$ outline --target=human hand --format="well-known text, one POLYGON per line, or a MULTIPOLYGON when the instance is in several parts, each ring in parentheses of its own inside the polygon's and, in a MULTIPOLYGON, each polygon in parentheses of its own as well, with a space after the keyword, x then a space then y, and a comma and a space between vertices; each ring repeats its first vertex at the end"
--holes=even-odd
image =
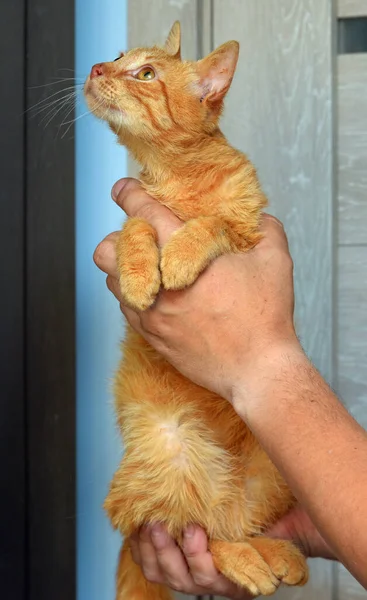
MULTIPOLYGON (((171 588, 186 594, 201 595, 209 594, 217 595, 236 600, 247 600, 252 597, 227 579, 216 570, 210 553, 208 549, 208 540, 204 531, 199 527, 194 527, 192 536, 184 538, 182 551, 161 525, 155 525, 142 528, 131 537, 131 547, 134 561, 141 566, 145 576, 149 581, 164 584, 171 588)), ((303 509, 298 506, 277 523, 267 534, 271 537, 293 541, 300 547, 306 557, 320 557, 334 559, 335 557, 303 509)))
POLYGON ((298 505, 281 519, 268 531, 267 535, 274 538, 293 541, 301 550, 307 558, 323 558, 332 560, 336 560, 335 555, 316 528, 308 515, 301 506, 298 505))
MULTIPOLYGON (((287 240, 281 223, 273 217, 265 214, 262 225, 263 238, 256 248, 245 254, 234 254, 221 256, 211 264, 192 286, 177 292, 161 291, 154 305, 144 312, 136 312, 122 304, 116 264, 115 245, 117 233, 111 234, 97 247, 94 258, 98 267, 108 274, 107 285, 119 301, 123 312, 131 325, 161 354, 189 379, 232 401, 234 389, 243 382, 257 377, 258 361, 273 350, 292 347, 300 351, 293 324, 294 297, 293 292, 292 261, 289 254, 287 240)), ((166 208, 147 195, 135 180, 127 179, 118 181, 114 188, 115 200, 129 216, 143 217, 156 228, 160 246, 166 242, 183 223, 166 208)))
POLYGON ((220 595, 235 600, 249 600, 254 597, 238 587, 219 573, 214 565, 211 554, 208 548, 208 540, 204 530, 199 527, 195 526, 190 536, 184 535, 182 550, 167 533, 163 526, 157 524, 143 527, 130 538, 130 544, 133 558, 136 563, 140 565, 146 579, 151 582, 163 584, 174 590, 185 594, 200 595, 220 595))

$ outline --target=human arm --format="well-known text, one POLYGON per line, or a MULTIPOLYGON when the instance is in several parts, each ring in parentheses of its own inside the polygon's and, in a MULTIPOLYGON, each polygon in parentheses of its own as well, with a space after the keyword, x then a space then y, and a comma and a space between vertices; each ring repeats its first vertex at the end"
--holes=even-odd
MULTIPOLYGON (((367 435, 349 415, 304 354, 295 334, 293 324, 293 292, 292 265, 284 232, 279 222, 269 217, 264 220, 264 238, 255 249, 244 255, 227 255, 219 258, 199 278, 194 285, 180 292, 162 292, 153 307, 143 313, 136 313, 122 305, 122 310, 132 325, 177 368, 192 380, 220 394, 231 402, 238 413, 247 423, 283 475, 326 541, 362 584, 367 585, 364 562, 367 545, 366 532, 363 525, 367 517, 367 508, 362 504, 367 492, 367 435)), ((121 187, 117 201, 130 215, 146 217, 156 228, 162 244, 180 224, 179 220, 145 194, 132 183, 121 187)), ((108 285, 118 298, 119 291, 111 237, 97 252, 96 263, 109 274, 108 285), (109 251, 111 257, 103 262, 101 254, 106 258, 109 251)))
POLYGON ((367 587, 365 560, 367 549, 367 533, 364 525, 367 520, 367 434, 349 414, 315 368, 302 352, 279 350, 278 356, 268 352, 265 363, 261 357, 256 366, 256 383, 249 380, 235 393, 233 402, 238 412, 246 421, 263 447, 285 478, 295 495, 306 509, 320 533, 337 556, 364 587, 367 587))

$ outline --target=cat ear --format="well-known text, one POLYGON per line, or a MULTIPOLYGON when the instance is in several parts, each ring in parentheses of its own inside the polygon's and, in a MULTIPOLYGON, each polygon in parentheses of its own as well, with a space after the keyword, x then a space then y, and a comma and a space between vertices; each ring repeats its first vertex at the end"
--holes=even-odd
POLYGON ((201 93, 200 101, 207 101, 212 103, 216 103, 222 101, 231 84, 237 64, 239 52, 239 43, 235 41, 229 41, 219 47, 203 59, 197 62, 197 67, 200 79, 199 81, 200 95, 201 93))
POLYGON ((176 21, 173 25, 166 40, 165 44, 165 48, 166 52, 177 58, 181 58, 181 33, 180 22, 176 21))

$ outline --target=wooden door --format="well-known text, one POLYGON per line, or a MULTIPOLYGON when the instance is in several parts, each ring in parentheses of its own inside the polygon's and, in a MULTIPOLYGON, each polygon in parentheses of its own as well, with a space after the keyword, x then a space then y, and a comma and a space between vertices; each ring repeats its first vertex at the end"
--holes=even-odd
POLYGON ((33 107, 44 110, 46 97, 52 97, 60 86, 48 87, 60 74, 60 69, 74 66, 74 0, 13 0, 1 3, 0 48, 3 81, 0 97, 1 162, 0 237, 1 282, 0 309, 0 380, 1 384, 0 453, 3 458, 0 489, 0 566, 1 598, 15 600, 75 599, 75 448, 74 299, 75 291, 74 262, 74 142, 71 128, 70 137, 59 142, 54 122, 45 128, 33 107))
MULTIPOLYGON (((367 291, 367 54, 337 54, 338 18, 367 17, 367 0, 153 0, 148 3, 143 0, 129 0, 129 46, 155 42, 161 44, 173 21, 179 18, 183 31, 183 58, 198 58, 225 41, 235 39, 241 43, 240 62, 227 102, 222 127, 231 142, 249 155, 257 167, 261 181, 270 201, 270 208, 285 224, 295 265, 296 319, 299 336, 306 351, 328 382, 338 389, 355 416, 367 424, 364 410, 367 404, 367 319, 364 305, 367 291)), ((311 560, 311 580, 304 589, 281 588, 275 598, 299 600, 351 600, 367 598, 367 594, 341 566, 326 561, 311 560)))

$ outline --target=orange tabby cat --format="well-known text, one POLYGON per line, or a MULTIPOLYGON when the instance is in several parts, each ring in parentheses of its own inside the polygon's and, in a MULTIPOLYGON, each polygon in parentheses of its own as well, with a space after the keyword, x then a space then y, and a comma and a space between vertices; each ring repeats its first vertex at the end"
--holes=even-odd
MULTIPOLYGON (((132 560, 127 537, 144 523, 162 522, 180 544, 183 530, 190 523, 200 524, 206 531, 215 565, 224 575, 253 594, 272 595, 281 581, 290 585, 303 585, 307 579, 307 566, 304 558, 292 543, 262 537, 262 532, 293 505, 295 499, 274 466, 228 402, 188 381, 171 366, 136 333, 129 328, 124 345, 124 357, 116 379, 116 410, 126 452, 112 482, 105 506, 114 527, 119 529, 126 540, 120 555, 117 578, 117 600, 166 600, 172 597, 165 586, 148 583, 132 560)), ((266 202, 253 166, 243 154, 229 145, 218 127, 224 97, 230 86, 237 62, 239 47, 237 42, 228 42, 198 62, 182 61, 180 55, 180 25, 175 22, 163 49, 157 47, 133 49, 115 61, 94 66, 85 86, 86 99, 92 112, 108 122, 120 141, 142 165, 141 180, 144 188, 185 222, 162 249, 158 248, 156 232, 148 222, 139 218, 129 219, 122 229, 117 247, 121 288, 126 303, 139 310, 145 310, 152 304, 162 284, 167 289, 176 290, 192 284, 209 263, 222 253, 246 251, 259 241, 259 219, 266 202)))

